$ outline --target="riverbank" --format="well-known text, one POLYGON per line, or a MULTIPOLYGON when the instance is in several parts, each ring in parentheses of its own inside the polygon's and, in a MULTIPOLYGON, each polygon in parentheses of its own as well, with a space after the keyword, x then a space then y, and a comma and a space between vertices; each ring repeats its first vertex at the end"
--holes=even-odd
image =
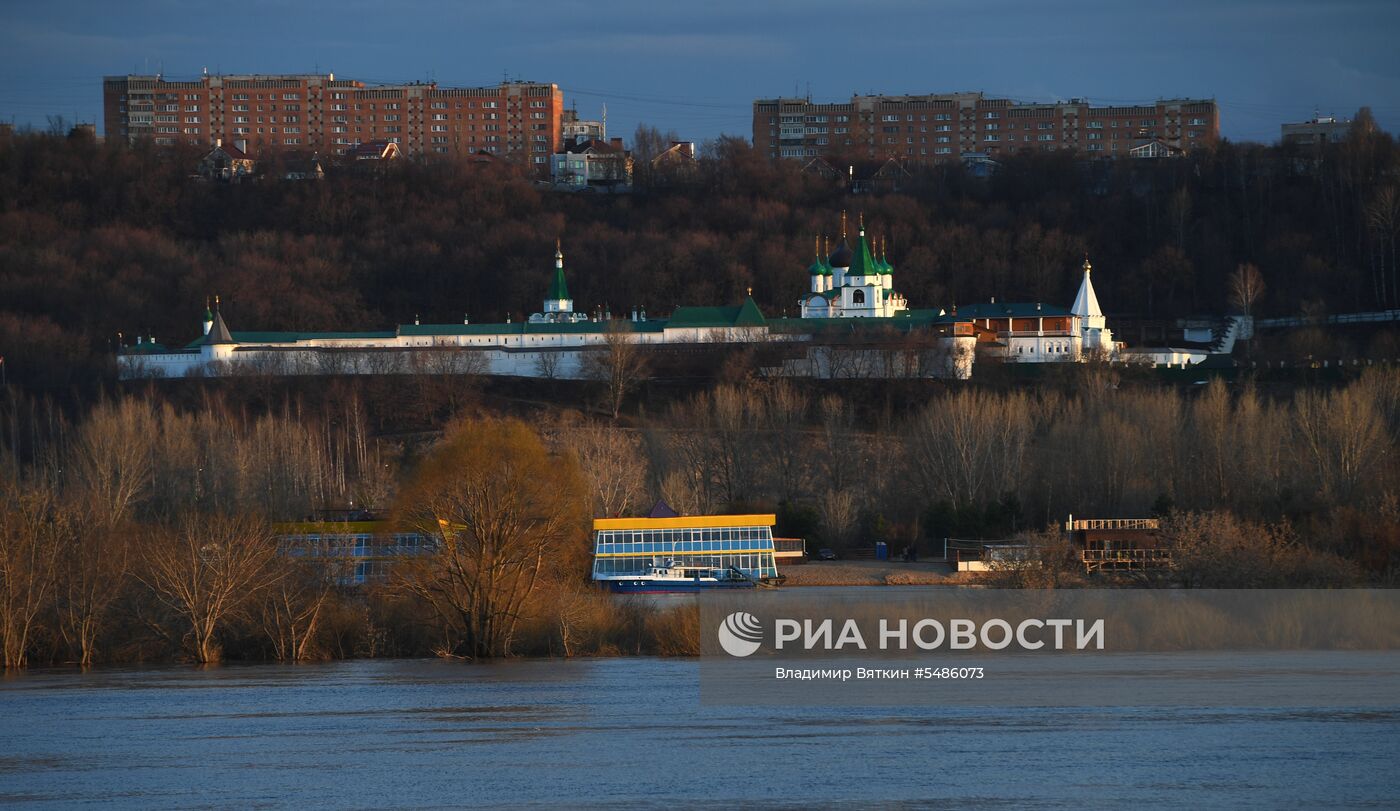
POLYGON ((801 565, 783 567, 784 587, 834 586, 953 585, 963 582, 950 566, 942 562, 904 562, 868 560, 848 561, 814 561, 801 565))

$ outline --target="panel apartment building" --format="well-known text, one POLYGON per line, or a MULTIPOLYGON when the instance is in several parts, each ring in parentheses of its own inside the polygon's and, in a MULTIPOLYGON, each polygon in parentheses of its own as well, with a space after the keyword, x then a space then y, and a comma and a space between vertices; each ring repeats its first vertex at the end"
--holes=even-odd
POLYGON ((925 160, 953 159, 972 154, 996 157, 1026 151, 1072 150, 1088 156, 1121 157, 1147 145, 1155 155, 1165 151, 1188 151, 1219 141, 1219 113, 1215 100, 1175 99, 1135 106, 1093 106, 1081 99, 1052 103, 1027 103, 971 92, 912 96, 853 96, 849 103, 819 104, 804 98, 759 99, 753 103, 753 145, 770 158, 803 159, 831 153, 876 159, 925 160))
POLYGON ((374 86, 325 74, 204 76, 194 81, 173 81, 154 74, 104 77, 104 121, 106 137, 134 142, 145 137, 166 145, 182 142, 211 146, 218 140, 247 142, 248 151, 255 156, 274 149, 306 149, 341 155, 356 144, 378 141, 396 142, 405 154, 463 156, 484 153, 526 162, 547 173, 550 155, 561 147, 562 93, 556 84, 505 82, 492 87, 452 88, 430 83, 374 86))

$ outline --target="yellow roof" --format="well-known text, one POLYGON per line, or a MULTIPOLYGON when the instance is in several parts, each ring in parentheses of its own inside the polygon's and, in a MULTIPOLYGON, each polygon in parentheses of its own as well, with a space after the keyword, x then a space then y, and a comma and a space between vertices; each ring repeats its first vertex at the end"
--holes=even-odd
POLYGON ((612 530, 665 529, 721 528, 760 526, 770 526, 776 523, 776 514, 747 514, 736 515, 683 516, 666 518, 598 518, 593 521, 593 531, 612 530))
POLYGON ((382 533, 388 532, 391 528, 390 521, 312 521, 310 522, 288 522, 272 523, 272 529, 279 534, 307 534, 311 533, 330 534, 349 534, 382 533))

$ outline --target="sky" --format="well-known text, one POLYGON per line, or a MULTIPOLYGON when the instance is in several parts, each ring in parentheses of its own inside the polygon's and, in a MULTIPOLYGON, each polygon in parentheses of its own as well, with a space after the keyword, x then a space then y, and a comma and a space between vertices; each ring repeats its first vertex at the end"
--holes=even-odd
POLYGON ((1368 104, 1384 130, 1400 133, 1400 4, 1397 0, 1088 2, 1044 0, 688 0, 528 0, 350 0, 191 2, 176 0, 0 0, 0 120, 44 128, 50 115, 101 124, 101 76, 160 72, 174 80, 210 73, 327 73, 377 84, 431 79, 448 86, 491 85, 505 78, 557 83, 583 118, 596 118, 606 104, 609 134, 629 138, 639 121, 699 142, 723 133, 750 136, 752 100, 796 94, 827 102, 848 100, 853 93, 915 94, 975 90, 1030 102, 1084 97, 1096 104, 1121 104, 1177 97, 1213 97, 1220 103, 1222 134, 1229 139, 1275 142, 1281 123, 1308 120, 1315 112, 1347 118, 1368 104))

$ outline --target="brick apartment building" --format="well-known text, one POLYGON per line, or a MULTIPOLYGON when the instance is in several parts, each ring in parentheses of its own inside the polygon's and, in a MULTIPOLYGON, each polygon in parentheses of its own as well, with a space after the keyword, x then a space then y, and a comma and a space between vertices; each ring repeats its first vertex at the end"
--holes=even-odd
POLYGON ((132 141, 149 137, 162 144, 246 141, 249 153, 256 156, 273 149, 313 150, 326 154, 343 154, 357 144, 375 141, 395 142, 406 155, 467 156, 482 152, 527 163, 543 174, 548 172, 550 155, 561 148, 562 93, 555 84, 504 82, 494 87, 450 88, 431 83, 375 86, 326 74, 207 76, 191 81, 171 81, 155 75, 104 77, 104 122, 107 138, 132 141))
POLYGON ((1147 146, 1153 155, 1166 151, 1187 151, 1219 141, 1219 112, 1214 100, 1176 99, 1135 106, 1093 106, 1081 99, 1055 103, 1023 103, 975 92, 910 96, 853 96, 849 103, 819 104, 804 98, 757 99, 753 104, 753 144, 770 158, 804 159, 830 153, 875 159, 926 160, 954 159, 969 155, 996 157, 1024 151, 1070 150, 1089 156, 1120 157, 1147 146))

